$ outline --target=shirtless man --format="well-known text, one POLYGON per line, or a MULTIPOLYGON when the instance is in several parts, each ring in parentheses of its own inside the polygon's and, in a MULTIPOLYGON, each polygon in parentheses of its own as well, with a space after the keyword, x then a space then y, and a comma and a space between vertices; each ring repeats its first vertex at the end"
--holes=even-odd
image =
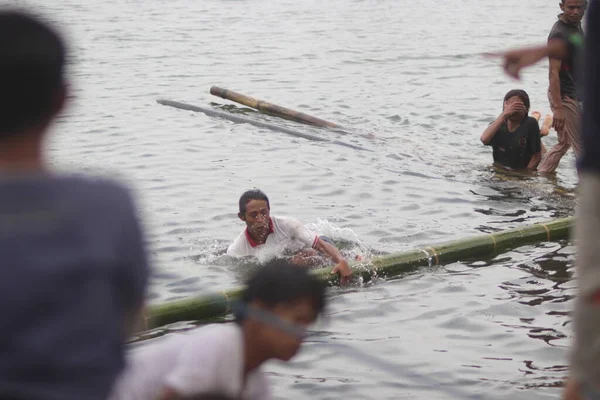
POLYGON ((227 251, 228 255, 235 258, 256 257, 261 263, 288 253, 294 255, 292 262, 306 265, 306 259, 321 253, 329 257, 336 265, 332 272, 340 275, 341 283, 347 283, 352 273, 348 263, 336 247, 324 238, 312 233, 307 229, 296 219, 288 217, 278 217, 270 215, 270 205, 268 197, 261 190, 251 190, 244 193, 239 200, 239 218, 246 223, 246 228, 229 247, 227 251))

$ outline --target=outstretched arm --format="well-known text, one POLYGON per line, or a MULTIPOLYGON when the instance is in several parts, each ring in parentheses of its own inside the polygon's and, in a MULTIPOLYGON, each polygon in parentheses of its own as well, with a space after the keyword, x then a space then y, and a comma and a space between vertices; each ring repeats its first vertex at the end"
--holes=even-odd
POLYGON ((517 49, 508 51, 504 53, 496 54, 504 57, 503 68, 508 75, 516 79, 520 79, 519 73, 523 69, 537 63, 546 57, 558 59, 565 59, 569 54, 569 48, 568 44, 565 40, 558 38, 554 38, 549 41, 547 45, 517 49))
POLYGON ((344 258, 336 247, 331 244, 326 242, 319 237, 314 248, 330 257, 336 265, 332 272, 333 273, 338 273, 340 276, 340 280, 342 284, 347 283, 352 273, 348 263, 344 258))

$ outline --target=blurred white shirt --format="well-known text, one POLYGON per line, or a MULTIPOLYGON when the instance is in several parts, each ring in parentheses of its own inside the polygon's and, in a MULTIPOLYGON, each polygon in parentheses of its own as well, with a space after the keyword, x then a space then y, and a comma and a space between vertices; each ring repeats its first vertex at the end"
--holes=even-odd
POLYGON ((201 394, 219 394, 243 400, 270 400, 271 396, 267 381, 259 367, 247 376, 245 387, 243 382, 244 364, 244 353, 243 334, 241 328, 234 323, 208 325, 186 333, 167 336, 133 351, 127 356, 127 367, 114 386, 110 400, 139 400, 158 399, 165 387, 169 387, 182 396, 189 396, 201 394))

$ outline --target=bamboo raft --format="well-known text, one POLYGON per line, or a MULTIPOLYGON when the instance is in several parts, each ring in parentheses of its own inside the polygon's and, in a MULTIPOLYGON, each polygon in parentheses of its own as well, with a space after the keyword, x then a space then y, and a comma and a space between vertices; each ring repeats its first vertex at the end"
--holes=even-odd
MULTIPOLYGON (((569 230, 574 221, 574 216, 544 223, 540 223, 483 235, 479 235, 431 246, 423 247, 373 258, 367 263, 355 264, 353 270, 354 276, 366 282, 376 277, 389 277, 412 271, 421 267, 434 266, 486 257, 528 244, 565 239, 569 238, 569 230)), ((238 299, 243 289, 237 288, 232 290, 150 306, 148 313, 148 330, 180 321, 192 321, 213 319, 227 315, 231 310, 231 302, 238 299)), ((312 272, 329 285, 335 285, 339 283, 337 275, 331 275, 331 268, 321 268, 312 272)))

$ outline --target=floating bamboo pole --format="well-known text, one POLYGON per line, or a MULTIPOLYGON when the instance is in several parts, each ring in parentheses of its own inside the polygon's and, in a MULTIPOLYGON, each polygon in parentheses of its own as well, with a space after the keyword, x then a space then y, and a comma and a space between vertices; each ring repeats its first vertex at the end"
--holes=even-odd
POLYGON ((360 146, 336 140, 332 140, 286 128, 264 122, 254 120, 227 113, 209 109, 171 100, 159 99, 156 102, 163 105, 185 110, 203 113, 210 116, 229 120, 238 123, 244 123, 267 129, 284 133, 293 136, 303 138, 309 140, 323 142, 327 142, 363 151, 372 151, 360 146))
POLYGON ((239 103, 258 110, 263 113, 302 123, 323 127, 334 128, 340 128, 340 126, 334 123, 300 112, 280 106, 239 93, 226 89, 215 86, 210 89, 211 94, 219 97, 239 103))
MULTIPOLYGON (((356 265, 353 270, 355 277, 361 277, 365 282, 375 277, 390 277, 422 267, 443 265, 449 263, 485 257, 528 244, 558 240, 568 238, 570 226, 574 223, 574 216, 544 223, 540 223, 490 234, 473 236, 432 246, 418 248, 373 258, 368 265, 356 265)), ((200 320, 219 317, 230 313, 230 302, 238 298, 242 289, 236 289, 225 292, 151 306, 148 313, 149 321, 149 329, 180 321, 200 320)), ((338 276, 331 274, 331 268, 322 268, 312 272, 330 285, 336 285, 339 281, 338 276)))

